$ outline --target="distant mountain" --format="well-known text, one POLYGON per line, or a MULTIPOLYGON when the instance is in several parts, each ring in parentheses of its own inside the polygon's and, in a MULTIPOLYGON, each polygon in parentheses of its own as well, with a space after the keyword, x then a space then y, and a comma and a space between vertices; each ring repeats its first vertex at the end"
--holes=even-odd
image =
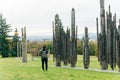
MULTIPOLYGON (((95 33, 89 33, 88 35, 89 39, 96 40, 97 40, 97 34, 95 33)), ((82 39, 84 36, 84 34, 79 34, 78 37, 80 39, 82 39)))
POLYGON ((89 38, 95 40, 97 40, 97 33, 89 33, 89 38))
MULTIPOLYGON (((44 36, 37 35, 39 36, 36 35, 32 36, 34 35, 30 36, 27 36, 27 40, 32 41, 39 41, 48 40, 52 40, 53 39, 52 35, 42 35, 44 36)), ((95 40, 97 40, 97 34, 95 33, 89 33, 88 35, 90 39, 95 40)), ((78 34, 78 38, 81 39, 84 37, 84 34, 78 34)))
POLYGON ((52 40, 52 36, 50 34, 49 36, 47 35, 39 36, 41 35, 36 36, 38 35, 33 35, 31 36, 27 36, 27 40, 32 41, 39 41, 48 40, 52 40))

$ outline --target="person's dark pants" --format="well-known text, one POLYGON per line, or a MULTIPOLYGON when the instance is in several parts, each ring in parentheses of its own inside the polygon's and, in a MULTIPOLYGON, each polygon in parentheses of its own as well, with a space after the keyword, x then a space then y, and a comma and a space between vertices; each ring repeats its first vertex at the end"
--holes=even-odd
POLYGON ((42 70, 44 70, 44 63, 46 67, 46 72, 48 68, 48 58, 43 58, 41 59, 42 61, 42 70))

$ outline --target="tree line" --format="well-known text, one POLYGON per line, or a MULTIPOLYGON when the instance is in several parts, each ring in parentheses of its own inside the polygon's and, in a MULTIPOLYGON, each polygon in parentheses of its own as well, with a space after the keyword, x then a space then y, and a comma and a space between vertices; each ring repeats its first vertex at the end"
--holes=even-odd
MULTIPOLYGON (((50 48, 50 53, 53 54, 53 41, 46 41, 44 40, 39 42, 35 41, 31 41, 27 43, 27 47, 28 53, 29 53, 34 56, 38 55, 38 53, 37 52, 41 49, 43 45, 46 45, 46 47, 49 51, 50 48), (36 52, 33 52, 34 51, 36 52)), ((92 56, 98 56, 97 43, 96 41, 90 40, 89 43, 89 54, 92 56)), ((83 53, 83 40, 82 39, 78 39, 77 42, 77 54, 82 55, 83 53)))

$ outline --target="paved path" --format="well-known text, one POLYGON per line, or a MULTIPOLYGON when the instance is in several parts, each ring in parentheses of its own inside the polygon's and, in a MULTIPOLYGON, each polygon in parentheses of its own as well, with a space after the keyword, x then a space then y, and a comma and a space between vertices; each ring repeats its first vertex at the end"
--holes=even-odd
POLYGON ((84 70, 88 70, 93 71, 102 72, 115 73, 119 73, 120 75, 120 72, 113 70, 103 70, 92 68, 86 69, 78 67, 76 67, 72 68, 67 66, 63 66, 58 68, 68 68, 73 69, 84 70))

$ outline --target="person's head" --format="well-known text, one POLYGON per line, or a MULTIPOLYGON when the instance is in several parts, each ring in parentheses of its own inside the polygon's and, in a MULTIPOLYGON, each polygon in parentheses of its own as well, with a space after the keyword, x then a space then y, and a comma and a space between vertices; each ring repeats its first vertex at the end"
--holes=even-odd
POLYGON ((43 50, 47 49, 46 48, 45 44, 43 47, 43 50))

